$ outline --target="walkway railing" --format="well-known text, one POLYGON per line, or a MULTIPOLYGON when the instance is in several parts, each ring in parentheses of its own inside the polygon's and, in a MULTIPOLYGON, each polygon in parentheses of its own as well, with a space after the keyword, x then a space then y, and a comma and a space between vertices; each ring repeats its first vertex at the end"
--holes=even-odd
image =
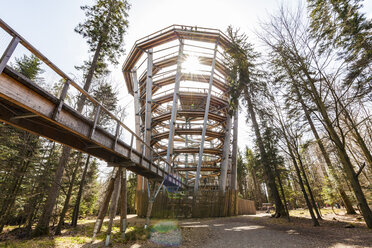
MULTIPOLYGON (((58 113, 62 108, 68 95, 69 91, 77 91, 78 95, 73 95, 76 97, 82 97, 89 101, 86 105, 93 105, 91 116, 94 117, 93 127, 90 134, 94 133, 95 129, 99 127, 98 120, 104 116, 108 123, 116 123, 115 128, 109 128, 114 131, 115 141, 116 142, 122 137, 124 133, 129 133, 128 137, 130 141, 129 145, 132 151, 136 142, 134 141, 140 141, 142 148, 142 156, 144 156, 145 149, 149 150, 152 155, 158 157, 157 166, 160 168, 165 168, 165 164, 168 164, 169 171, 165 173, 177 178, 176 179, 182 182, 182 178, 177 177, 169 163, 147 144, 128 127, 115 115, 108 110, 85 90, 76 83, 71 77, 66 74, 19 34, 9 26, 0 18, 0 28, 10 35, 12 38, 5 51, 0 59, 0 75, 8 64, 11 57, 19 44, 23 45, 29 52, 38 58, 63 79, 63 85, 59 97, 59 103, 53 115, 58 115, 58 113)), ((146 159, 153 161, 150 157, 146 159)), ((44 87, 42 88, 45 90, 50 91, 44 87)), ((106 130, 108 128, 102 127, 106 130)))

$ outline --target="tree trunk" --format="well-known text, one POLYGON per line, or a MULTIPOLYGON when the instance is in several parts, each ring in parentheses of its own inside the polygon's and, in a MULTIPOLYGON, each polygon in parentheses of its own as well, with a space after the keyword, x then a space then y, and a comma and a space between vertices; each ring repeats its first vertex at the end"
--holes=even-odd
MULTIPOLYGON (((95 71, 96 71, 98 59, 99 59, 101 51, 103 45, 106 41, 106 37, 109 31, 109 29, 106 24, 110 21, 114 4, 114 3, 111 2, 111 4, 107 14, 106 19, 103 25, 104 30, 102 30, 102 34, 99 39, 90 67, 87 74, 84 86, 84 90, 88 92, 90 88, 95 71)), ((77 106, 77 110, 80 114, 81 113, 85 104, 85 99, 87 98, 83 95, 82 95, 78 102, 77 106)))
POLYGON ((64 221, 65 215, 68 210, 70 200, 72 193, 73 188, 76 177, 77 172, 80 166, 80 164, 79 166, 82 156, 82 154, 83 153, 79 152, 77 162, 72 174, 71 179, 66 197, 63 208, 61 212, 59 222, 56 229, 55 234, 55 235, 59 235, 61 234, 62 226, 64 223, 64 221))
POLYGON ((33 234, 34 236, 38 236, 42 235, 49 234, 49 223, 58 194, 60 185, 64 170, 65 165, 68 161, 71 149, 70 147, 64 146, 63 149, 61 157, 60 157, 55 176, 54 180, 51 187, 48 192, 48 196, 44 205, 43 212, 41 216, 33 234))
POLYGON ((358 129, 354 122, 354 121, 350 115, 350 114, 343 104, 339 98, 337 98, 338 101, 343 110, 344 114, 346 118, 346 122, 345 122, 349 127, 349 128, 353 130, 352 132, 352 136, 354 137, 362 151, 366 159, 370 169, 372 169, 372 155, 367 146, 363 138, 360 134, 358 129))
POLYGON ((122 177, 121 168, 120 166, 118 170, 118 175, 115 180, 113 193, 110 206, 109 221, 107 230, 107 234, 106 239, 105 246, 108 246, 111 242, 111 233, 113 225, 114 217, 115 219, 117 209, 118 201, 120 193, 121 175, 122 177))
POLYGON ((85 183, 85 180, 89 165, 90 155, 88 155, 84 168, 82 176, 79 187, 79 191, 78 192, 77 197, 74 208, 73 213, 71 225, 76 228, 79 215, 80 204, 83 192, 83 188, 85 183))
POLYGON ((24 138, 24 146, 19 155, 20 163, 18 167, 14 172, 13 178, 14 178, 13 182, 15 182, 11 186, 9 190, 7 190, 6 196, 0 211, 0 233, 2 232, 4 227, 7 223, 9 221, 10 213, 9 213, 12 209, 15 202, 18 194, 23 182, 23 180, 30 165, 31 159, 34 155, 35 147, 33 143, 39 138, 29 133, 23 132, 24 136, 21 138, 24 138), (31 145, 31 149, 26 147, 31 145))
POLYGON ((312 79, 308 72, 305 70, 303 70, 307 78, 308 85, 310 85, 312 94, 313 100, 316 104, 320 113, 321 113, 325 125, 331 138, 334 143, 337 150, 337 153, 340 160, 346 173, 347 177, 350 182, 354 192, 359 204, 363 216, 368 227, 372 229, 372 212, 368 205, 364 194, 360 185, 359 180, 354 170, 353 166, 347 153, 345 147, 333 126, 332 122, 329 117, 326 109, 325 105, 319 95, 312 79))
POLYGON ((267 177, 270 190, 274 199, 276 212, 274 217, 286 216, 286 212, 283 205, 275 182, 275 178, 273 174, 272 170, 268 161, 267 162, 267 157, 259 127, 256 117, 249 90, 248 91, 247 85, 244 89, 244 93, 248 106, 248 110, 254 129, 261 156, 264 169, 264 171, 267 177))
POLYGON ((114 188, 115 179, 119 176, 119 173, 117 172, 115 173, 113 169, 112 177, 111 177, 109 182, 107 188, 103 201, 101 204, 98 214, 96 222, 94 227, 92 240, 94 241, 97 233, 100 232, 103 222, 104 218, 108 208, 109 204, 114 188))
POLYGON ((286 211, 288 222, 290 222, 290 217, 288 209, 288 206, 284 191, 281 178, 280 179, 280 174, 278 170, 276 165, 274 165, 275 172, 278 180, 280 189, 283 197, 284 205, 286 211))
POLYGON ((37 211, 44 197, 45 193, 44 191, 48 189, 48 187, 43 185, 43 180, 44 180, 48 177, 51 172, 51 160, 54 150, 55 152, 55 147, 56 143, 52 141, 52 146, 50 149, 48 156, 48 161, 46 165, 44 167, 42 174, 37 177, 36 180, 38 184, 36 190, 36 192, 40 192, 38 194, 30 199, 28 211, 29 211, 29 213, 26 220, 26 232, 28 236, 31 235, 32 227, 34 223, 34 218, 37 211))
MULTIPOLYGON (((309 212, 311 216, 313 223, 314 226, 319 226, 319 223, 315 216, 313 211, 312 206, 308 198, 307 192, 306 192, 302 178, 300 170, 298 166, 297 160, 295 155, 293 151, 295 149, 297 150, 298 148, 296 144, 291 144, 288 136, 288 132, 284 124, 281 116, 280 111, 277 110, 279 117, 279 121, 282 131, 284 139, 285 139, 288 150, 288 152, 292 160, 299 181, 300 187, 305 199, 305 201, 308 207, 309 212)), ((299 161, 302 158, 298 157, 299 161)), ((297 151, 297 155, 299 155, 298 153, 297 151)))
POLYGON ((234 115, 233 137, 232 158, 232 162, 231 181, 231 186, 232 190, 236 190, 238 189, 237 184, 237 161, 238 145, 237 141, 238 137, 238 112, 239 110, 237 109, 234 115))
MULTIPOLYGON (((305 114, 305 116, 309 124, 313 134, 315 138, 319 148, 325 161, 335 184, 345 205, 346 210, 348 215, 349 214, 357 214, 352 206, 351 202, 346 194, 343 190, 336 172, 321 139, 316 129, 314 124, 307 107, 304 102, 296 83, 294 83, 294 88, 297 95, 299 101, 305 114)), ((292 80, 294 80, 294 78, 290 75, 292 80)))
MULTIPOLYGON (((353 166, 347 153, 344 145, 336 131, 330 118, 327 111, 325 104, 320 96, 313 80, 302 57, 299 55, 297 50, 291 51, 295 54, 296 58, 295 64, 299 63, 300 65, 299 70, 303 72, 306 78, 305 79, 300 75, 302 81, 305 86, 308 93, 314 103, 316 104, 317 108, 323 119, 323 123, 327 130, 329 135, 335 146, 337 153, 347 177, 350 182, 359 205, 363 216, 368 227, 372 229, 372 212, 368 205, 364 194, 360 185, 359 180, 354 170, 353 166)), ((284 65, 287 71, 292 73, 291 70, 287 64, 284 65)), ((281 54, 284 59, 288 59, 286 55, 281 54)), ((295 80, 294 83, 298 83, 295 80)))
MULTIPOLYGON (((319 226, 319 223, 314 214, 311 203, 310 202, 303 183, 301 173, 297 163, 297 161, 287 138, 285 137, 287 144, 288 149, 290 154, 291 159, 292 159, 299 182, 301 190, 304 196, 308 209, 312 219, 314 227, 315 226, 319 226)), ((284 134, 285 136, 287 135, 285 134, 284 134)))
POLYGON ((305 181, 306 186, 307 186, 311 201, 313 207, 316 213, 318 219, 322 219, 322 218, 318 209, 316 202, 314 198, 310 184, 307 178, 306 171, 305 171, 301 156, 298 152, 296 149, 296 151, 297 155, 300 166, 301 172, 302 170, 303 177, 305 181))
MULTIPOLYGON (((58 187, 60 183, 63 174, 64 168, 68 160, 70 154, 71 148, 64 146, 60 162, 58 166, 54 186, 50 190, 48 194, 48 198, 45 204, 43 213, 34 233, 35 236, 49 233, 49 223, 54 204, 58 195, 58 187)), ((88 92, 90 88, 94 73, 97 67, 97 62, 99 58, 103 43, 109 29, 106 27, 97 45, 90 68, 89 69, 83 89, 88 92)), ((82 96, 79 100, 77 106, 77 110, 80 114, 82 112, 85 102, 85 96, 82 96)), ((112 4, 106 17, 105 24, 109 22, 112 14, 113 4, 112 4)))
POLYGON ((12 209, 14 204, 23 180, 24 176, 25 173, 29 165, 30 161, 28 160, 27 162, 23 162, 23 164, 20 168, 17 174, 19 174, 6 197, 6 200, 5 200, 0 213, 0 233, 2 232, 4 227, 7 223, 9 220, 9 213, 12 209))

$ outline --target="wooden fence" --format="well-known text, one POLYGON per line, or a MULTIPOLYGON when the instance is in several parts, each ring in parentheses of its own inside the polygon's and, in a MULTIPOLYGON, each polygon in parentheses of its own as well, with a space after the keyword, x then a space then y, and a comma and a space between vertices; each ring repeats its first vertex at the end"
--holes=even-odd
POLYGON ((256 214, 256 210, 254 201, 238 198, 238 214, 241 215, 254 215, 256 214))
MULTIPOLYGON (((197 218, 218 217, 233 216, 238 214, 238 208, 237 199, 238 201, 237 191, 228 191, 224 194, 217 190, 215 191, 199 191, 194 201, 193 191, 186 191, 181 194, 171 195, 166 192, 160 192, 154 202, 152 212, 152 217, 159 218, 190 218, 192 217, 197 218)), ((137 209, 137 215, 141 217, 145 217, 148 203, 148 193, 145 191, 137 191, 136 197, 137 209)))

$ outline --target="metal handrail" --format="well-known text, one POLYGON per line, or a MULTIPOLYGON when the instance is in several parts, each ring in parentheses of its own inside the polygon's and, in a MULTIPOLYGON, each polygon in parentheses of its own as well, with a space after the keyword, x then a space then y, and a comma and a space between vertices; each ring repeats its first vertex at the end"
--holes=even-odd
MULTIPOLYGON (((104 112, 120 125, 120 126, 126 130, 146 147, 156 155, 159 155, 159 158, 168 165, 168 168, 172 168, 170 164, 163 158, 153 149, 147 144, 117 117, 108 110, 95 99, 87 92, 82 88, 73 80, 46 57, 25 39, 8 25, 0 18, 0 27, 10 35, 14 38, 14 36, 18 38, 20 43, 28 50, 42 61, 47 65, 55 72, 65 80, 65 84, 69 84, 71 85, 98 107, 100 105, 100 110, 104 112)), ((171 171, 166 172, 161 168, 159 167, 160 170, 162 170, 167 174, 171 174, 171 171)), ((176 178, 179 180, 181 179, 176 178)))

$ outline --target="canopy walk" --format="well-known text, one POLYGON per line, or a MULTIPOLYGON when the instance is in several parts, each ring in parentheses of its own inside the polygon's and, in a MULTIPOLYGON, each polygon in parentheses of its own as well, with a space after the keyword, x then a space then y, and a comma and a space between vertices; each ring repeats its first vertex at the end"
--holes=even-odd
POLYGON ((139 137, 133 132, 116 116, 108 111, 89 94, 16 32, 0 19, 0 27, 13 38, 0 59, 0 120, 14 126, 66 145, 104 160, 113 166, 121 166, 147 178, 161 181, 165 178, 173 185, 184 186, 182 179, 171 166, 166 166, 167 162, 139 137), (63 80, 63 87, 58 97, 45 88, 27 78, 7 65, 17 46, 22 46, 42 61, 63 80), (65 101, 69 91, 76 91, 75 97, 83 97, 93 108, 93 115, 88 116, 68 105, 65 101), (113 125, 109 127, 99 125, 98 120, 104 116, 113 125), (147 152, 151 156, 146 156, 147 152))

